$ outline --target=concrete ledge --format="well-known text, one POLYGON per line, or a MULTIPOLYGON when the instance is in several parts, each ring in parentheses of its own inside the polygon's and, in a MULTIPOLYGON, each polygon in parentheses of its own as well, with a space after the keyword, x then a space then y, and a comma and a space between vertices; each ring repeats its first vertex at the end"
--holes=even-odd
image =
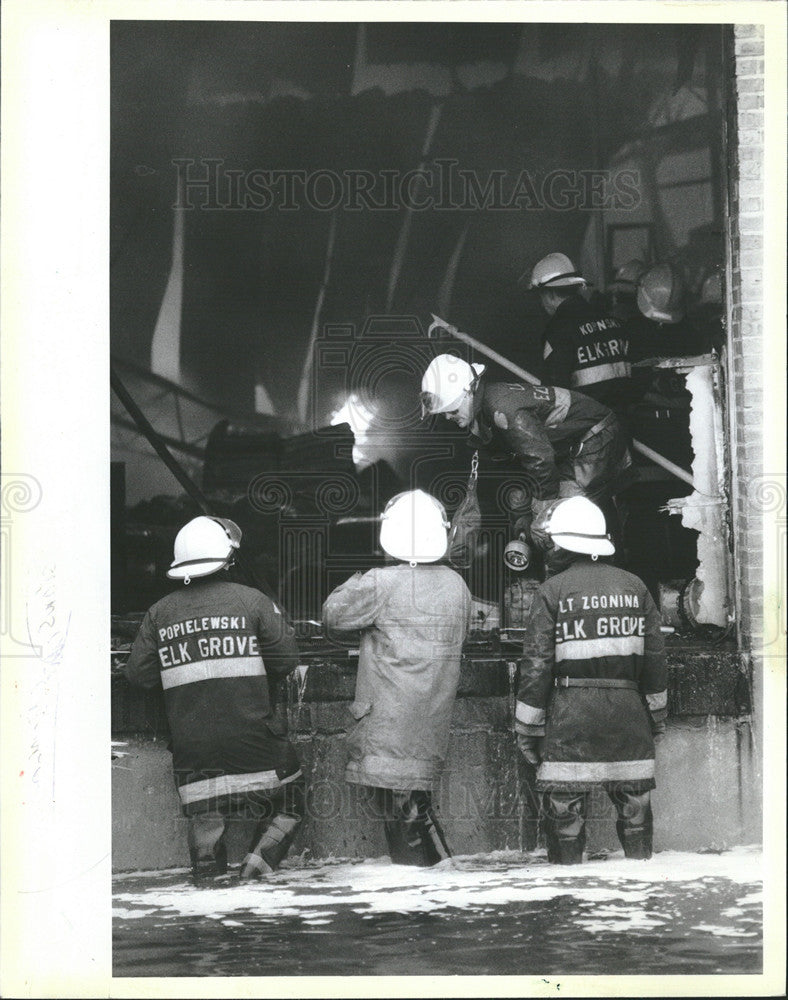
MULTIPOLYGON (((669 724, 657 757, 657 787, 654 798, 656 849, 699 850, 761 841, 760 773, 748 719, 749 683, 735 649, 669 644, 669 724)), ((516 652, 491 645, 489 650, 479 647, 463 659, 446 768, 436 797, 449 842, 454 853, 475 853, 500 849, 533 849, 538 839, 538 799, 531 787, 533 772, 518 754, 511 728, 517 679, 516 652)), ((309 787, 307 816, 294 846, 294 854, 308 851, 315 856, 380 857, 386 852, 380 821, 375 818, 362 790, 343 781, 347 752, 344 735, 351 721, 348 707, 354 695, 357 661, 346 652, 334 659, 313 658, 304 677, 291 676, 287 691, 290 731, 301 758, 309 787)), ((121 676, 112 681, 112 738, 128 741, 127 755, 113 762, 113 866, 116 871, 187 866, 186 828, 173 781, 162 695, 131 688, 121 676)), ((617 849, 614 810, 605 793, 593 794, 588 827, 588 849, 617 849)), ((232 862, 241 860, 252 834, 252 821, 235 820, 228 823, 228 848, 232 862)))
MULTIPOLYGON (((695 850, 761 842, 760 778, 748 728, 729 720, 699 718, 671 722, 657 755, 657 788, 654 793, 655 849, 695 850)), ((475 853, 501 849, 532 849, 537 843, 538 799, 529 786, 534 773, 521 759, 509 726, 509 710, 505 699, 471 699, 454 720, 446 770, 436 797, 451 849, 456 853, 475 853)), ((113 870, 120 871, 187 866, 186 831, 172 777, 170 755, 161 740, 133 739, 124 750, 129 754, 113 762, 113 870)), ((360 788, 346 783, 343 776, 347 755, 344 730, 305 732, 302 727, 294 737, 309 786, 307 816, 292 851, 297 854, 307 850, 314 856, 377 857, 386 854, 382 830, 360 788)), ((612 806, 604 793, 593 793, 588 826, 588 849, 618 849, 612 806)), ((230 861, 239 862, 253 832, 250 821, 236 820, 227 824, 230 861)), ((331 715, 338 724, 335 705, 311 705, 316 719, 331 715)))
MULTIPOLYGON (((750 712, 749 680, 736 649, 701 647, 697 644, 669 644, 666 651, 669 670, 668 711, 671 718, 706 716, 737 718, 750 712)), ((306 672, 299 691, 299 677, 291 674, 287 687, 291 732, 335 731, 344 726, 344 706, 353 701, 358 657, 338 650, 335 658, 304 658, 306 672)), ((502 649, 491 639, 489 652, 479 647, 462 660, 457 706, 460 712, 465 701, 473 698, 513 699, 517 688, 517 649, 502 649)), ((121 675, 112 677, 112 732, 114 737, 135 736, 166 738, 169 731, 161 692, 147 692, 131 687, 121 675)))

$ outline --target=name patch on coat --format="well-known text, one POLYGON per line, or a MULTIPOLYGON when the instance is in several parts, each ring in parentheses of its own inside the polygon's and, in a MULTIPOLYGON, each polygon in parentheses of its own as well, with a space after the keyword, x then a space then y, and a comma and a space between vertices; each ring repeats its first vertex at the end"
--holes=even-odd
POLYGON ((225 616, 208 616, 197 618, 192 618, 163 627, 158 630, 160 641, 171 640, 182 636, 214 630, 232 630, 237 631, 246 629, 246 616, 225 616))
POLYGON ((642 654, 646 632, 646 618, 644 614, 599 614, 600 611, 640 609, 640 600, 637 594, 612 593, 608 594, 584 594, 561 598, 559 602, 559 614, 555 626, 556 660, 636 655, 642 654))
POLYGON ((566 597, 560 600, 558 608, 560 613, 573 612, 577 610, 586 610, 628 608, 640 608, 639 596, 635 594, 606 594, 595 595, 580 595, 576 597, 566 597))

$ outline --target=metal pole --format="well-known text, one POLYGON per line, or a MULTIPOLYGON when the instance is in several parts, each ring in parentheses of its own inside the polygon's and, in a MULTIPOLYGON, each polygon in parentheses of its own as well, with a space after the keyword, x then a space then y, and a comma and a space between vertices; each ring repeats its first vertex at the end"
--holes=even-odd
POLYGON ((694 482, 693 478, 686 470, 672 462, 643 443, 633 438, 632 443, 633 448, 642 454, 653 462, 694 488, 694 482))
MULTIPOLYGON (((110 380, 112 388, 143 434, 182 487, 203 513, 208 516, 214 516, 209 504, 202 492, 179 464, 131 396, 120 379, 112 366, 110 366, 110 380)), ((256 572, 244 554, 237 550, 235 558, 238 565, 246 577, 250 585, 255 587, 273 599, 278 600, 278 596, 265 579, 256 572)))
POLYGON ((203 494, 173 456, 164 442, 147 419, 129 393, 112 366, 110 366, 110 377, 111 387, 143 434, 170 471, 189 496, 193 499, 204 514, 211 514, 206 500, 203 494))

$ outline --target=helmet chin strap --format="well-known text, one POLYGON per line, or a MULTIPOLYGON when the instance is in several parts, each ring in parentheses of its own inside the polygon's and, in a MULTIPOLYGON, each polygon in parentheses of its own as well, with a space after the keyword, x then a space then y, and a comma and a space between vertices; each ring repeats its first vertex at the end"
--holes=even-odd
MULTIPOLYGON (((224 563, 209 573, 204 575, 208 576, 228 570, 235 564, 234 554, 234 550, 231 550, 224 563)), ((178 564, 182 566, 191 563, 197 564, 205 561, 204 557, 186 561, 178 564)), ((187 587, 191 582, 191 578, 188 574, 183 577, 181 582, 187 587)))

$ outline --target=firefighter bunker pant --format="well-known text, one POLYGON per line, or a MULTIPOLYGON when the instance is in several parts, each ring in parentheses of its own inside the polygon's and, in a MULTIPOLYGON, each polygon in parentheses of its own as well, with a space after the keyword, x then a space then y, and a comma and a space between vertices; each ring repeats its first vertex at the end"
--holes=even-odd
MULTIPOLYGON (((581 864, 586 838, 586 825, 589 791, 562 791, 556 790, 544 792, 542 820, 547 844, 549 862, 559 864, 581 864)), ((649 859, 652 855, 653 822, 649 791, 637 792, 608 789, 607 793, 615 806, 617 815, 616 831, 626 857, 633 859, 649 859)))
POLYGON ((247 854, 242 863, 239 874, 242 879, 254 878, 274 871, 286 855, 292 844, 305 812, 305 779, 300 776, 272 791, 253 791, 222 796, 215 800, 205 800, 191 805, 186 811, 189 819, 188 842, 193 875, 196 880, 223 875, 227 870, 227 852, 225 840, 226 821, 229 816, 257 820, 247 854))
POLYGON ((385 836, 391 861, 397 864, 424 867, 429 867, 452 856, 433 806, 431 792, 423 790, 398 790, 376 787, 370 789, 375 815, 383 820, 385 836))

